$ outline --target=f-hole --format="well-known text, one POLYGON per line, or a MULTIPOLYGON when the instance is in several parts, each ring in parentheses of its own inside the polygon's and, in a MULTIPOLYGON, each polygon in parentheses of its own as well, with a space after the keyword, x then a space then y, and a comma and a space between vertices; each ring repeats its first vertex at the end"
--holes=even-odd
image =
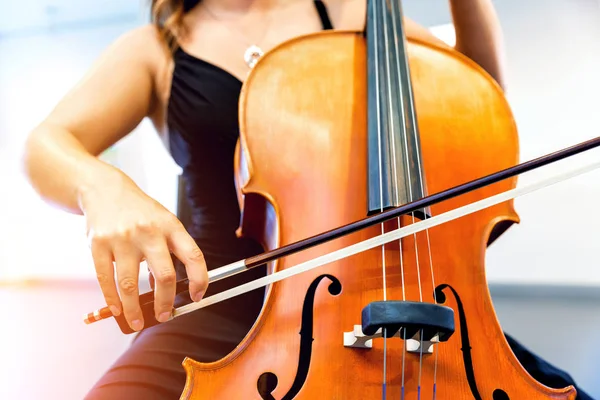
MULTIPOLYGON (((327 277, 331 282, 328 287, 328 290, 331 295, 336 296, 340 294, 342 290, 341 282, 334 275, 324 274, 317 277, 311 284, 308 289, 304 299, 300 332, 300 343, 297 372, 291 387, 281 400, 291 400, 295 398, 303 386, 307 378, 311 361, 313 337, 314 311, 314 303, 316 292, 320 282, 327 277)), ((259 394, 263 400, 276 400, 272 393, 278 385, 278 377, 273 372, 266 372, 261 374, 257 382, 257 387, 259 394)))

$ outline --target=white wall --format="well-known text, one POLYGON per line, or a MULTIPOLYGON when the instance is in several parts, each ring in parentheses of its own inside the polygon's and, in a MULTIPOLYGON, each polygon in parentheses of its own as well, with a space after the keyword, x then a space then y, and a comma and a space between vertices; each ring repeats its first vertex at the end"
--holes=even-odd
MULTIPOLYGON (((600 90, 600 9, 597 0, 530 0, 526 1, 496 1, 499 15, 505 30, 509 82, 508 95, 520 129, 521 157, 524 161, 600 136, 600 114, 598 108, 598 94, 600 90)), ((539 283, 581 285, 600 285, 600 264, 598 260, 598 240, 594 227, 600 225, 600 214, 596 208, 600 199, 599 170, 516 200, 517 209, 523 221, 490 249, 488 275, 490 280, 517 283, 539 283)), ((595 150, 586 155, 522 177, 519 184, 527 183, 563 168, 598 159, 600 152, 595 150)))
MULTIPOLYGON (((92 28, 69 30, 52 34, 24 35, 0 39, 0 143, 0 257, 0 279, 35 278, 93 278, 94 272, 85 237, 85 225, 82 217, 70 215, 45 205, 26 184, 18 164, 22 144, 27 133, 49 113, 55 104, 82 76, 103 49, 119 35, 141 22, 135 19, 127 23, 106 24, 92 28)), ((104 158, 130 174, 140 186, 170 209, 175 210, 176 182, 173 177, 180 171, 169 157, 150 124, 146 120, 137 130, 105 154, 104 158)))

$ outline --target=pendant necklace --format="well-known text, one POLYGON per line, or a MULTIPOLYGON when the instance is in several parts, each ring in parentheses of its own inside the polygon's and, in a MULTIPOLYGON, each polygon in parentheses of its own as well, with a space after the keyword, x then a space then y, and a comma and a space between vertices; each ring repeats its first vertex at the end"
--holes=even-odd
POLYGON ((247 64, 251 69, 255 66, 258 61, 264 54, 263 50, 259 47, 255 45, 250 45, 246 50, 244 54, 244 59, 247 64))
MULTIPOLYGON (((248 42, 245 34, 236 28, 236 30, 243 39, 244 43, 248 46, 244 53, 244 60, 247 65, 251 69, 255 66, 258 61, 264 54, 264 52, 259 46, 260 43, 264 38, 266 36, 267 30, 270 24, 270 17, 268 22, 265 26, 264 32, 260 40, 253 43, 248 42)), ((216 20, 222 23, 227 29, 231 31, 229 25, 224 23, 223 20, 218 17, 204 4, 201 5, 211 17, 216 20)))

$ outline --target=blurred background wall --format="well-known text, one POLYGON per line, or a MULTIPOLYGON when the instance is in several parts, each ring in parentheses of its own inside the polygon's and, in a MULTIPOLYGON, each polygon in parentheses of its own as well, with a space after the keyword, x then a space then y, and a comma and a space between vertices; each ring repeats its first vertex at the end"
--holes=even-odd
MULTIPOLYGON (((55 210, 41 202, 25 182, 17 164, 24 137, 49 112, 57 101, 79 80, 103 49, 125 31, 147 22, 147 2, 138 0, 106 0, 93 2, 70 0, 0 0, 3 11, 0 15, 0 302, 6 317, 0 328, 0 399, 79 399, 129 342, 112 324, 82 325, 81 316, 103 304, 86 242, 84 219, 55 210)), ((569 371, 590 394, 600 399, 600 351, 594 346, 600 331, 599 211, 600 191, 600 170, 516 200, 516 206, 522 220, 488 250, 487 273, 499 319, 504 329, 549 361, 569 371)), ((508 96, 519 126, 522 160, 528 160, 599 135, 600 7, 598 0, 495 0, 505 35, 508 71, 508 96)), ((176 204, 178 167, 171 161, 149 123, 143 122, 136 131, 102 156, 131 175, 142 188, 174 212, 176 204)), ((406 15, 429 27, 444 40, 454 41, 447 0, 404 0, 406 15)), ((520 185, 598 156, 598 151, 522 177, 520 185)))

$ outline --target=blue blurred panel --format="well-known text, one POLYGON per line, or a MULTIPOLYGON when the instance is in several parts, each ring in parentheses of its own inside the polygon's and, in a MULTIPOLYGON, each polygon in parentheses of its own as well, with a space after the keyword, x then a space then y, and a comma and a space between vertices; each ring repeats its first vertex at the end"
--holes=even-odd
POLYGON ((144 18, 149 1, 141 0, 97 0, 93 1, 85 0, 20 0, 18 1, 10 1, 10 6, 2 8, 0 15, 0 37, 24 34, 29 34, 49 29, 60 29, 100 23, 106 23, 112 20, 122 21, 126 19, 144 18))

